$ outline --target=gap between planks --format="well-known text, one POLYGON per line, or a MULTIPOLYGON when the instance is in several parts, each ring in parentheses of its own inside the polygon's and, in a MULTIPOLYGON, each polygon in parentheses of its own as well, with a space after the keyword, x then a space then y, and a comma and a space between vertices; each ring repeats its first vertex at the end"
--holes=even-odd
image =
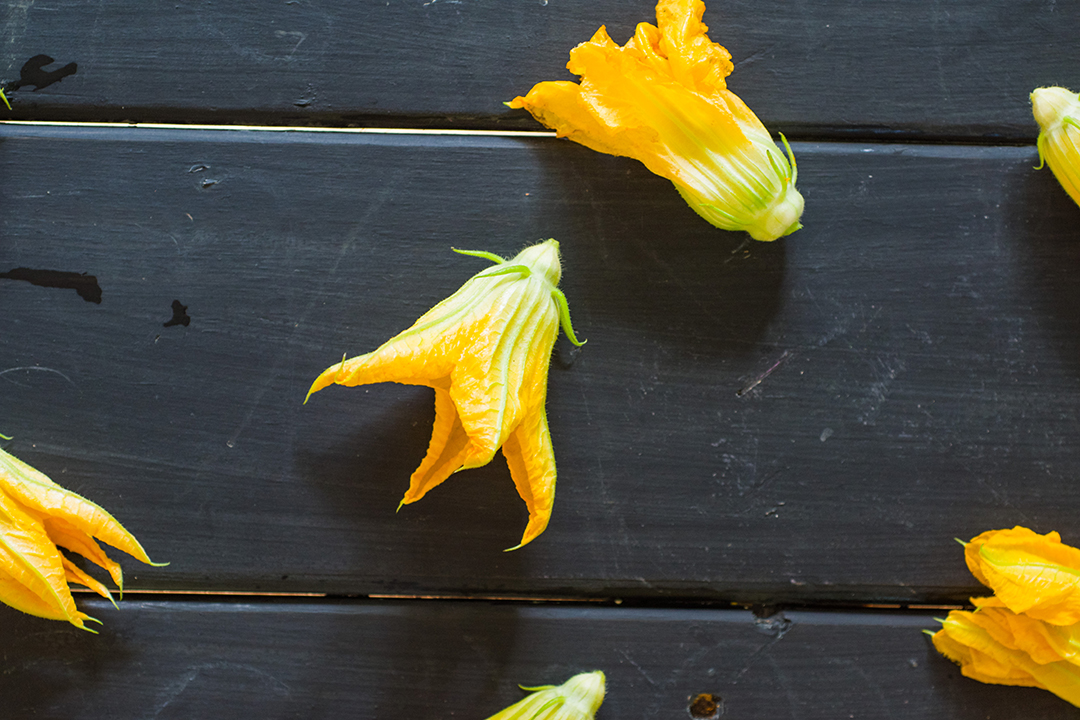
MULTIPOLYGON (((758 617, 767 617, 786 611, 849 612, 888 610, 902 612, 970 610, 975 606, 958 604, 926 604, 870 603, 848 604, 826 603, 779 603, 775 605, 746 604, 719 599, 691 601, 675 599, 625 599, 613 597, 586 597, 470 594, 387 594, 343 595, 313 592, 279 592, 200 590, 130 589, 123 592, 128 596, 160 596, 258 598, 321 598, 335 601, 346 600, 359 601, 440 601, 457 602, 466 601, 509 604, 598 606, 657 609, 716 609, 748 610, 758 617)), ((70 588, 73 594, 96 596, 95 592, 86 588, 70 588)))
POLYGON ((0 120, 0 125, 79 128, 156 129, 211 131, 285 132, 339 134, 363 134, 441 136, 518 137, 534 138, 543 137, 557 137, 554 131, 541 131, 441 129, 378 128, 374 127, 347 128, 296 126, 189 124, 167 123, 145 123, 46 121, 0 120))

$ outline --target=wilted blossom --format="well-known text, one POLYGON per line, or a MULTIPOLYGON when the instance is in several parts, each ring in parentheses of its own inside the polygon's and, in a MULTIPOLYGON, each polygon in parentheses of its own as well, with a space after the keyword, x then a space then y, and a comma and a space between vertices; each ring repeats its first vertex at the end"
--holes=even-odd
POLYGON ((639 23, 633 37, 622 47, 613 42, 603 27, 571 51, 567 68, 581 79, 579 83, 564 81, 540 82, 527 95, 508 102, 511 108, 523 108, 559 135, 603 153, 636 158, 654 173, 672 181, 690 207, 709 222, 722 229, 748 232, 755 239, 769 242, 798 230, 805 200, 795 187, 798 172, 789 147, 787 159, 754 113, 728 88, 725 79, 733 69, 730 53, 707 37, 708 28, 701 20, 706 6, 699 0, 660 0, 656 8, 657 24, 639 23))

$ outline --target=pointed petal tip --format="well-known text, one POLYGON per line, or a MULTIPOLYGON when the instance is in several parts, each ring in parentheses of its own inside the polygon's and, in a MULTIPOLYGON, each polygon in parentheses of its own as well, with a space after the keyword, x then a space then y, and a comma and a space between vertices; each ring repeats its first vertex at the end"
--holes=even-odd
POLYGON ((503 552, 509 552, 517 550, 529 544, 545 531, 550 518, 532 518, 525 531, 519 544, 510 548, 506 548, 503 552))
POLYGON ((332 384, 336 383, 344 369, 347 353, 344 353, 340 362, 325 369, 315 380, 312 384, 304 400, 305 406, 311 395, 332 384))
POLYGON ((84 613, 78 612, 74 617, 69 620, 71 624, 80 629, 95 635, 100 634, 97 630, 87 627, 84 623, 88 621, 102 625, 105 623, 95 618, 84 613))
POLYGON ((338 368, 340 368, 340 365, 335 365, 321 373, 311 385, 305 397, 304 404, 306 404, 311 395, 334 383, 330 376, 332 370, 336 374, 338 368))

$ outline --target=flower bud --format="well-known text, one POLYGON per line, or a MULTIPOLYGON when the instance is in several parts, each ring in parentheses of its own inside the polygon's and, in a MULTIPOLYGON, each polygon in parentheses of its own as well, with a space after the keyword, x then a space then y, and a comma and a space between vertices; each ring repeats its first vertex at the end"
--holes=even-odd
POLYGON ((1045 87, 1034 90, 1030 95, 1035 119, 1041 128, 1037 143, 1040 159, 1039 169, 1047 163, 1061 185, 1075 202, 1080 204, 1080 97, 1062 87, 1045 87))

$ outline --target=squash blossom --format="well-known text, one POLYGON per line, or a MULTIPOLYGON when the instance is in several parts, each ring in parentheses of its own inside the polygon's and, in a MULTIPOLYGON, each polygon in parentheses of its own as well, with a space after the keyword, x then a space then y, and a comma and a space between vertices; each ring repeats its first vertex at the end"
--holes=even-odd
POLYGON ((639 23, 634 36, 622 47, 613 42, 602 25, 591 39, 571 50, 568 68, 581 82, 540 82, 524 97, 514 98, 507 106, 527 109, 538 121, 565 137, 600 152, 638 159, 653 173, 671 180, 687 203, 708 222, 721 229, 747 232, 756 240, 771 241, 800 229, 804 200, 795 187, 797 168, 785 138, 790 164, 752 110, 727 88, 725 79, 733 69, 729 51, 708 39, 707 26, 700 22, 706 6, 699 0, 660 0, 656 8, 657 24, 639 23))
POLYGON ((83 621, 101 622, 76 609, 68 583, 84 585, 116 604, 107 588, 75 565, 58 550, 58 546, 80 554, 107 571, 122 592, 123 580, 121 568, 105 554, 94 537, 133 556, 143 562, 154 565, 138 541, 101 507, 58 485, 42 473, 0 449, 0 600, 20 611, 48 619, 65 620, 82 629, 88 630, 83 621))
POLYGON ((494 261, 496 266, 477 273, 454 294, 431 309, 410 327, 372 352, 329 367, 314 382, 307 396, 331 384, 353 386, 384 382, 429 386, 435 390, 435 422, 427 455, 413 475, 401 505, 413 503, 458 470, 486 466, 501 446, 515 487, 528 508, 529 520, 518 549, 543 532, 551 515, 555 489, 556 467, 545 409, 549 360, 561 324, 572 343, 581 346, 572 329, 566 298, 557 287, 561 274, 557 241, 552 239, 527 248, 510 260, 481 251, 456 251, 494 261))
POLYGON ((603 701, 605 693, 605 677, 602 671, 578 674, 559 686, 522 687, 522 689, 533 692, 528 697, 492 716, 487 720, 592 720, 603 701))
POLYGON ((1026 615, 1012 612, 997 598, 971 598, 977 609, 974 616, 998 642, 1010 648, 1024 651, 1036 662, 1042 664, 1064 660, 1080 666, 1080 625, 1053 625, 1026 615))
POLYGON ((1027 653, 1004 644, 999 638, 1009 636, 1008 631, 997 625, 997 620, 981 612, 952 611, 943 622, 943 628, 931 636, 937 650, 961 666, 962 675, 987 683, 1036 687, 1048 690, 1071 703, 1080 706, 1080 667, 1064 660, 1059 660, 1042 663, 1035 660, 1027 653))
POLYGON ((1010 529, 984 532, 965 545, 965 559, 970 570, 981 583, 993 589, 997 598, 1010 610, 1055 625, 1069 625, 1080 621, 1080 549, 1063 544, 1057 531, 1041 535, 1020 526, 1010 529))
POLYGON ((1048 163, 1056 178, 1074 201, 1080 205, 1080 97, 1062 87, 1045 87, 1034 90, 1030 95, 1035 119, 1040 127, 1037 144, 1040 160, 1039 168, 1048 163))

